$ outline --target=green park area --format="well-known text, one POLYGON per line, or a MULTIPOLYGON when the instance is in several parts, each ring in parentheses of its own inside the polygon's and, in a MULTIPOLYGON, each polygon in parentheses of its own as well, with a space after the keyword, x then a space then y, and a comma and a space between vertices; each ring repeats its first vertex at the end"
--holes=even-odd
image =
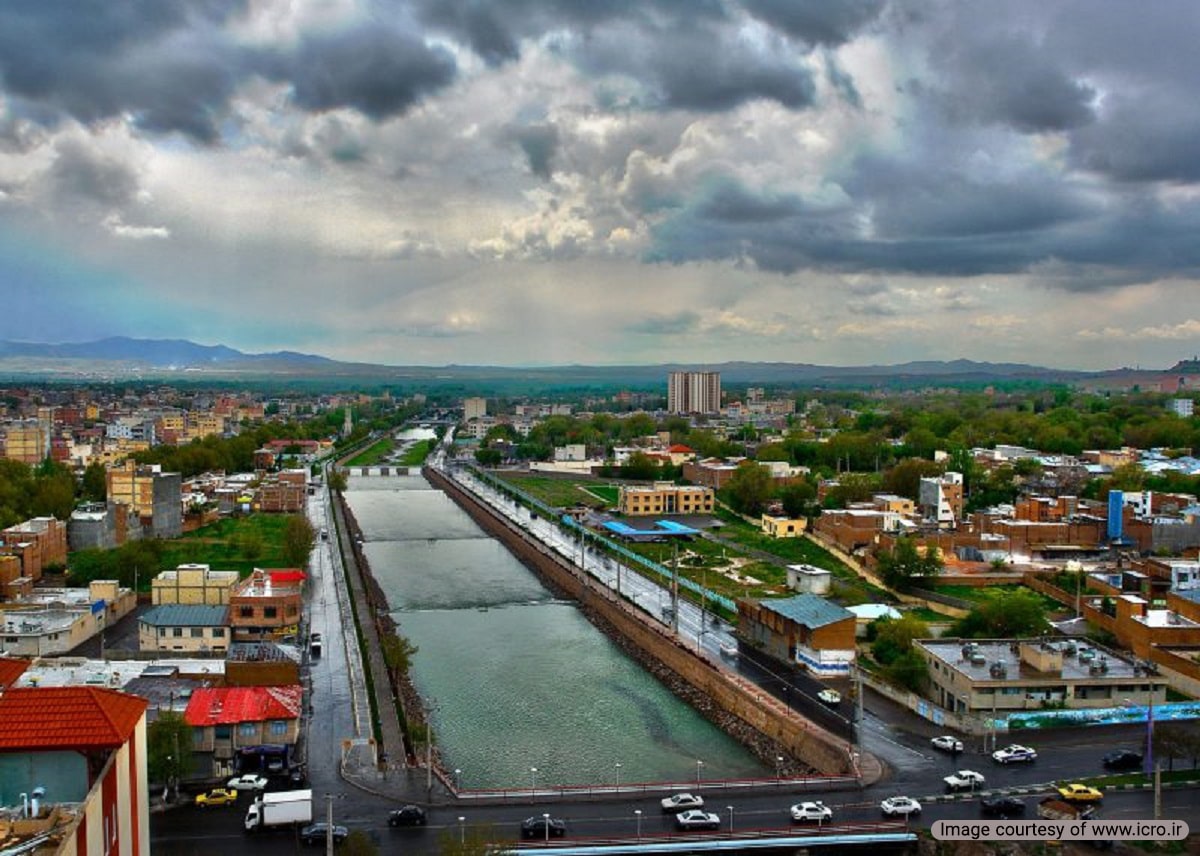
POLYGON ((931 591, 975 604, 982 603, 997 595, 1019 591, 1025 591, 1037 596, 1047 612, 1056 613, 1064 610, 1064 606, 1051 598, 1018 585, 969 586, 961 585, 939 585, 929 586, 931 591))
POLYGON ((379 463, 391 453, 394 447, 394 440, 389 436, 379 440, 346 462, 346 466, 371 466, 379 463))
POLYGON ((607 498, 598 491, 612 490, 612 504, 615 505, 617 488, 604 485, 589 479, 577 479, 510 473, 496 473, 502 479, 523 492, 553 507, 564 508, 582 503, 595 504, 599 501, 609 502, 607 498))
POLYGON ((420 466, 430 454, 436 441, 427 439, 419 441, 405 450, 398 460, 398 464, 402 466, 420 466))

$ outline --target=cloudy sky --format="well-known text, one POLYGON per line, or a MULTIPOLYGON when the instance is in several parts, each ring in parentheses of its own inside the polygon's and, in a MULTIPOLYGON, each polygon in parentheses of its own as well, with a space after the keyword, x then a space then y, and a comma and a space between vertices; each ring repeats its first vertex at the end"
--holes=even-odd
POLYGON ((1181 2, 836 0, 125 0, 81 6, 68 0, 6 0, 0 17, 0 338, 71 342, 113 335, 180 337, 257 351, 285 348, 386 364, 706 363, 735 359, 851 364, 965 357, 1081 368, 1166 365, 1200 350, 1200 3, 1181 2))

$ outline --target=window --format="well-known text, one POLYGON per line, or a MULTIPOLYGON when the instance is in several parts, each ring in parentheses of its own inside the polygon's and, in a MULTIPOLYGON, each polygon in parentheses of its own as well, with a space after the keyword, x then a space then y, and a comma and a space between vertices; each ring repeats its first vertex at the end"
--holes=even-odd
POLYGON ((172 637, 183 637, 183 628, 177 627, 172 629, 172 637))
POLYGON ((277 720, 270 723, 270 732, 272 736, 286 736, 288 729, 288 723, 285 721, 277 720))
POLYGON ((203 628, 192 628, 190 632, 191 638, 203 638, 203 628))
POLYGON ((228 725, 218 725, 214 727, 214 735, 217 740, 229 740, 232 735, 232 728, 228 725))
POLYGON ((241 723, 239 726, 239 735, 243 737, 254 737, 258 732, 258 727, 256 723, 241 723))
POLYGON ((272 619, 277 618, 278 614, 278 608, 273 606, 264 607, 263 614, 265 619, 272 619))
POLYGON ((242 618, 252 618, 254 615, 254 608, 251 606, 241 606, 239 609, 239 616, 242 618))
POLYGON ((167 634, 167 629, 161 627, 157 629, 157 635, 160 637, 165 637, 167 634))
POLYGON ((198 728, 192 729, 193 739, 193 744, 198 747, 204 745, 206 734, 206 729, 198 728))
POLYGON ((215 638, 225 638, 225 628, 221 627, 212 628, 212 636, 215 638))

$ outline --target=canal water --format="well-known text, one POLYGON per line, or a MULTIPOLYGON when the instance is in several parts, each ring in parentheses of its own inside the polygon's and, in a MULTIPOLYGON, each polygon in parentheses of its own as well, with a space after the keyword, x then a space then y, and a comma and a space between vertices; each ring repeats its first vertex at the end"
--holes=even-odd
POLYGON ((756 777, 769 774, 746 750, 673 695, 587 621, 572 603, 556 600, 535 575, 486 534, 442 492, 434 489, 421 477, 351 477, 346 497, 363 531, 365 552, 403 634, 418 647, 411 674, 418 691, 431 703, 431 717, 446 769, 460 769, 462 788, 530 787, 557 784, 576 785, 695 780, 699 760, 704 779, 756 777))

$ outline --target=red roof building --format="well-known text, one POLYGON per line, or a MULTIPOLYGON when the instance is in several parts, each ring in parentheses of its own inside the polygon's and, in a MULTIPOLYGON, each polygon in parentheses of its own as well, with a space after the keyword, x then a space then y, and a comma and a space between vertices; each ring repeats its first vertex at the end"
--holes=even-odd
MULTIPOLYGON (((18 844, 43 836, 59 854, 110 854, 114 856, 141 856, 149 853, 149 794, 146 741, 146 700, 126 693, 94 687, 19 687, 0 691, 0 754, 17 762, 5 764, 6 774, 0 782, 0 805, 21 804, 20 794, 33 794, 37 786, 48 785, 34 813, 5 845, 18 844)), ((16 672, 12 660, 4 661, 7 672, 16 672)))
POLYGON ((265 745, 278 747, 281 759, 286 766, 298 735, 303 689, 297 685, 267 687, 261 686, 206 688, 194 690, 184 715, 186 723, 194 728, 193 750, 194 768, 200 775, 217 777, 240 771, 235 761, 265 745))
POLYGON ((30 664, 28 660, 12 658, 0 658, 0 692, 13 685, 20 676, 26 671, 30 664))
POLYGON ((289 585, 296 584, 303 584, 307 577, 305 573, 299 569, 268 569, 267 572, 273 586, 289 585))

